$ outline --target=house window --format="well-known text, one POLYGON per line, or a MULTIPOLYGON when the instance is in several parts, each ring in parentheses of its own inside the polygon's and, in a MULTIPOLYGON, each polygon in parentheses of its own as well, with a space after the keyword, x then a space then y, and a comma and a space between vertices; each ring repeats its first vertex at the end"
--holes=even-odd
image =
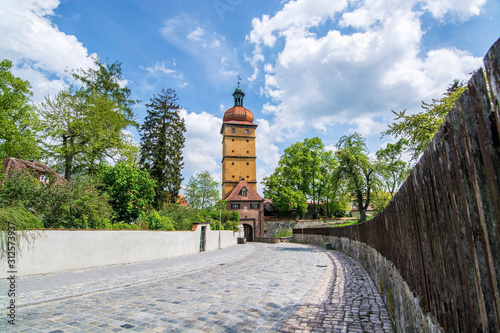
POLYGON ((257 203, 251 203, 251 209, 259 209, 259 204, 257 203))
POLYGON ((249 130, 247 129, 245 129, 245 133, 248 134, 249 134, 249 130))
POLYGON ((235 128, 232 128, 231 131, 233 133, 235 133, 235 128))
POLYGON ((248 207, 246 206, 244 206, 244 211, 247 211, 248 209, 248 207))
POLYGON ((241 194, 243 197, 247 197, 247 189, 244 187, 241 192, 241 194))
POLYGON ((49 177, 47 175, 43 174, 42 173, 39 177, 39 180, 42 182, 49 182, 49 177))
POLYGON ((232 209, 239 209, 239 204, 235 203, 232 204, 232 209))

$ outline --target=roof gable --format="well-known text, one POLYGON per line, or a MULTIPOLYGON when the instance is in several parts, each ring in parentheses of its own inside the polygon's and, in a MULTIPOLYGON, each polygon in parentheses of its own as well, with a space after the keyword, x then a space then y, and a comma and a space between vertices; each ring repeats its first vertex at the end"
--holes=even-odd
POLYGON ((14 172, 18 172, 24 169, 29 169, 34 171, 38 174, 52 175, 56 176, 56 183, 67 183, 66 179, 61 176, 48 166, 36 161, 28 161, 11 157, 4 160, 5 172, 8 175, 10 171, 14 172))
POLYGON ((231 201, 262 201, 264 200, 251 186, 246 180, 240 180, 238 184, 228 193, 224 199, 224 200, 231 201), (242 196, 242 188, 246 188, 247 192, 247 196, 242 196))

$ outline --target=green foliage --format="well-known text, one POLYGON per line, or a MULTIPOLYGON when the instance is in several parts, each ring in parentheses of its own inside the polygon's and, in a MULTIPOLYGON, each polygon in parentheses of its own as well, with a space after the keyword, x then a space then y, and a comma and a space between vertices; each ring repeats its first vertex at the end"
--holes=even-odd
POLYGON ((200 212, 191 208, 174 203, 168 203, 159 211, 159 215, 168 217, 173 224, 175 230, 191 230, 193 223, 201 223, 205 222, 205 220, 200 212))
POLYGON ((174 89, 163 90, 158 96, 153 96, 150 103, 146 105, 148 114, 143 124, 140 129, 141 135, 140 164, 147 171, 156 182, 154 208, 159 209, 164 202, 175 203, 183 179, 181 173, 183 166, 182 148, 184 147, 185 137, 184 139, 185 126, 184 119, 179 116, 179 105, 175 103, 178 99, 174 89))
POLYGON ((311 198, 314 206, 314 213, 317 218, 317 204, 326 193, 329 184, 331 168, 334 163, 332 153, 325 150, 322 141, 316 137, 311 139, 305 139, 304 142, 298 142, 285 149, 284 155, 280 159, 278 168, 276 168, 273 174, 263 179, 264 191, 265 196, 272 200, 273 204, 280 212, 295 211, 301 218, 307 209, 307 197, 311 198))
POLYGON ((185 195, 188 202, 191 208, 198 209, 206 209, 213 206, 216 202, 219 196, 219 183, 213 179, 208 171, 204 171, 190 178, 185 190, 185 195))
POLYGON ((135 168, 123 162, 120 162, 113 167, 105 165, 101 166, 99 172, 100 181, 102 182, 102 191, 106 193, 109 197, 109 201, 113 210, 113 222, 127 222, 125 223, 135 222, 143 214, 153 201, 154 195, 155 181, 151 179, 146 171, 135 168))
POLYGON ((292 232, 288 229, 284 228, 281 228, 277 230, 277 234, 273 237, 278 238, 289 237, 293 236, 292 232))
POLYGON ((397 190, 405 181, 410 171, 408 167, 408 163, 400 159, 408 142, 406 139, 401 139, 395 144, 388 143, 386 149, 379 149, 376 154, 378 159, 377 171, 381 184, 383 184, 384 190, 389 193, 390 197, 392 198, 397 190))
POLYGON ((133 116, 130 106, 135 102, 128 99, 130 92, 127 88, 120 88, 120 82, 122 81, 120 63, 115 63, 105 66, 96 59, 96 64, 99 69, 79 70, 73 72, 73 76, 83 85, 78 89, 72 87, 59 93, 53 98, 47 97, 39 110, 41 120, 42 136, 47 156, 57 161, 56 171, 64 172, 65 179, 70 180, 73 174, 94 174, 98 164, 108 159, 133 161, 138 150, 124 130, 129 126, 138 124, 133 120, 133 116))
POLYGON ((54 178, 50 176, 48 184, 36 181, 36 176, 25 170, 15 173, 11 173, 5 181, 4 187, 0 194, 0 207, 8 207, 14 205, 22 205, 25 209, 33 214, 42 221, 44 228, 95 229, 108 228, 112 210, 107 201, 108 197, 100 193, 96 188, 96 184, 92 179, 84 177, 78 177, 71 183, 60 184, 55 182, 54 178))
POLYGON ((238 231, 239 221, 239 213, 236 211, 227 211, 226 206, 227 201, 219 200, 216 205, 213 206, 208 209, 202 210, 200 211, 201 215, 205 218, 205 221, 209 222, 211 230, 219 230, 219 217, 221 221, 221 230, 227 230, 238 231))
POLYGON ((144 219, 144 221, 149 229, 152 230, 174 230, 174 226, 171 220, 166 216, 161 216, 156 210, 152 210, 144 219))
POLYGON ((130 230, 139 230, 140 228, 137 224, 133 223, 120 222, 112 224, 111 229, 118 230, 125 230, 123 229, 130 230))
POLYGON ((444 97, 440 99, 433 99, 431 104, 422 102, 422 107, 425 111, 412 115, 406 115, 406 110, 400 112, 392 111, 396 116, 395 121, 383 135, 393 135, 396 137, 401 137, 407 139, 409 143, 409 148, 412 153, 412 159, 416 161, 425 150, 443 122, 449 111, 453 108, 461 94, 465 91, 466 87, 456 79, 447 90, 444 97))
POLYGON ((42 221, 35 215, 25 209, 22 205, 15 204, 11 206, 0 208, 0 232, 0 257, 2 260, 7 257, 7 252, 9 251, 8 242, 13 240, 8 238, 15 232, 14 244, 19 254, 20 248, 19 246, 22 238, 29 243, 35 239, 39 232, 31 230, 34 229, 39 229, 43 228, 42 221))
POLYGON ((388 204, 392 198, 391 194, 386 192, 374 192, 376 193, 372 193, 372 202, 371 204, 373 208, 376 213, 380 213, 388 204))
POLYGON ((38 121, 30 101, 32 95, 30 83, 15 76, 11 73, 12 65, 11 61, 5 59, 0 62, 0 160, 11 157, 29 160, 39 158, 41 153, 36 137, 38 121))
POLYGON ((336 171, 334 178, 338 181, 343 180, 347 187, 348 192, 351 193, 360 212, 360 221, 366 221, 366 211, 371 201, 371 195, 372 191, 376 185, 375 166, 368 158, 368 151, 366 147, 365 140, 362 136, 355 132, 355 134, 343 136, 338 142, 336 156, 339 162, 339 166, 336 171))

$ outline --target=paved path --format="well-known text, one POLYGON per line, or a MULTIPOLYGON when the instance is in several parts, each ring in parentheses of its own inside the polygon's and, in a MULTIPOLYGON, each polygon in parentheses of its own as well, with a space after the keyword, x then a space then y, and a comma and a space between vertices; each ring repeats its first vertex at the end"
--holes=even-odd
POLYGON ((324 331, 343 332, 392 332, 391 322, 387 311, 370 278, 359 264, 346 255, 333 251, 326 252, 314 247, 296 244, 269 244, 253 243, 205 253, 136 264, 111 266, 100 268, 21 278, 17 280, 18 301, 22 305, 16 309, 16 327, 6 323, 4 311, 0 325, 0 331, 31 332, 100 332, 104 331, 187 332, 320 332, 324 331))

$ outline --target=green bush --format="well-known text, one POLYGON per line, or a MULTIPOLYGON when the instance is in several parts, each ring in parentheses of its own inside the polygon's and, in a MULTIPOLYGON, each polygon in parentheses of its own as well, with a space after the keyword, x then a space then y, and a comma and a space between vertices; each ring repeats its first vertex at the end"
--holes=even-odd
POLYGON ((152 230, 174 230, 174 226, 171 220, 166 216, 162 216, 155 210, 154 210, 144 218, 144 221, 149 229, 152 230))
POLYGON ((118 222, 111 225, 111 229, 117 230, 121 230, 125 229, 130 230, 137 230, 141 229, 138 225, 134 223, 118 222))
POLYGON ((51 176, 48 184, 37 181, 35 175, 26 170, 9 175, 4 184, 3 189, 0 193, 0 207, 8 207, 14 205, 21 205, 41 220, 44 228, 92 229, 103 229, 108 227, 112 211, 108 203, 108 197, 97 190, 95 180, 89 177, 75 177, 72 183, 56 183, 51 176))
POLYGON ((156 184, 150 177, 146 171, 135 168, 121 161, 113 167, 104 165, 99 166, 99 179, 102 184, 101 190, 109 196, 109 202, 113 209, 113 222, 134 222, 142 216, 153 202, 155 193, 154 191, 156 184))
POLYGON ((277 234, 274 236, 275 238, 290 237, 292 236, 292 232, 288 229, 285 228, 281 228, 277 230, 277 234))
POLYGON ((15 205, 10 207, 0 208, 0 229, 3 233, 0 233, 0 258, 3 258, 7 256, 8 247, 9 237, 9 231, 16 231, 15 244, 19 254, 19 242, 22 237, 29 242, 37 236, 37 231, 30 231, 30 229, 39 229, 43 228, 43 223, 39 218, 32 213, 28 211, 21 205, 15 205))
POLYGON ((159 211, 159 215, 163 216, 168 217, 173 224, 175 230, 191 230, 193 223, 201 223, 205 222, 205 220, 200 212, 194 209, 184 206, 177 204, 172 203, 168 204, 165 204, 163 209, 159 211))

